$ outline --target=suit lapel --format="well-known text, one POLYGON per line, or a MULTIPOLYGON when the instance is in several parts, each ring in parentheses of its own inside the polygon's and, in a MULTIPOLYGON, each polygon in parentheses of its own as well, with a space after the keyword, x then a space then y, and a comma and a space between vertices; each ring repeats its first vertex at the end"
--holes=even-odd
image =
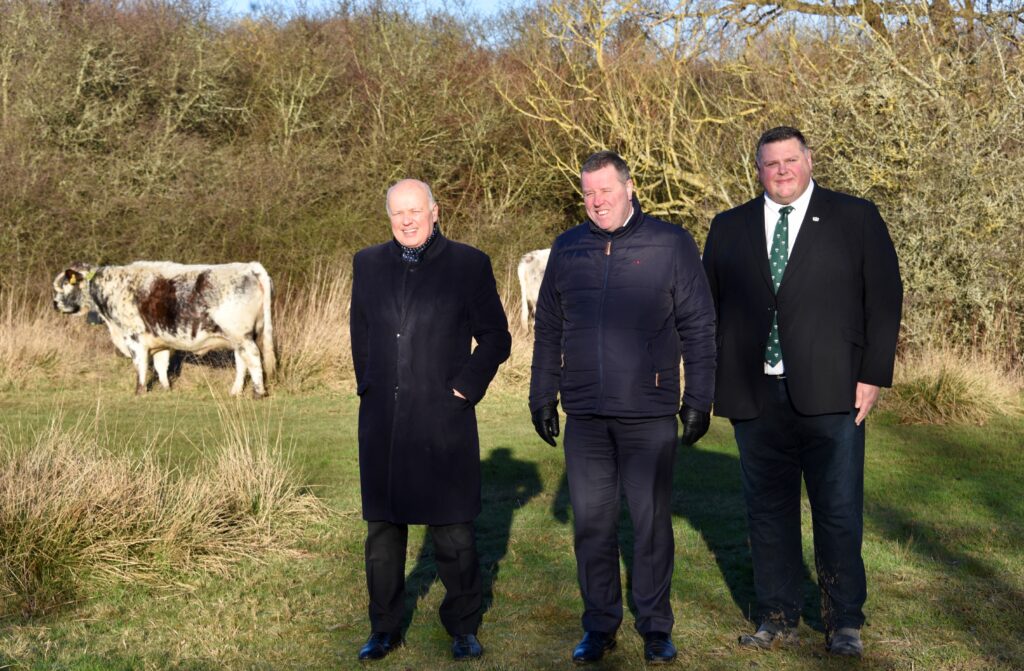
POLYGON ((825 231, 829 221, 829 192, 816 184, 798 235, 789 257, 780 287, 780 292, 786 288, 788 282, 798 274, 800 268, 813 253, 813 249, 817 246, 816 241, 825 231))
POLYGON ((774 290, 767 251, 767 241, 765 237, 764 212, 764 201, 762 196, 749 202, 744 215, 744 226, 749 244, 751 248, 756 265, 764 281, 773 294, 774 290))

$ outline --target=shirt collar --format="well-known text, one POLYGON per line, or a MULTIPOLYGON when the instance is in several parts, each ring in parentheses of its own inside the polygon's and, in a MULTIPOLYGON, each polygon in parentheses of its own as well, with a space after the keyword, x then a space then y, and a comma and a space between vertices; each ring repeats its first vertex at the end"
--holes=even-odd
POLYGON ((625 220, 620 228, 624 228, 628 225, 634 214, 635 208, 631 205, 630 210, 625 220))
MULTIPOLYGON (((815 186, 814 180, 811 180, 803 193, 795 200, 790 205, 797 211, 804 211, 808 207, 810 198, 815 186)), ((783 205, 773 201, 766 192, 764 196, 765 207, 773 214, 777 214, 783 205)))

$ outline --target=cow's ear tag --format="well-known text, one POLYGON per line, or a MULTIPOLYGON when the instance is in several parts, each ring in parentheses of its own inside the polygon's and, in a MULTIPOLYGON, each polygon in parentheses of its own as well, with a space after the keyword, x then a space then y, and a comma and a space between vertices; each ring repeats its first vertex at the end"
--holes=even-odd
POLYGON ((69 284, 74 285, 77 283, 77 276, 73 274, 69 277, 69 284))

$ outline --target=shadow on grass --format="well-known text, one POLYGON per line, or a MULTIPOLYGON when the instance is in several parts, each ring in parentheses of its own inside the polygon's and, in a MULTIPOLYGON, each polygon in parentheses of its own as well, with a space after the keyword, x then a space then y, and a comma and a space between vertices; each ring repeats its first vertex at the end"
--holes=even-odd
POLYGON ((942 618, 951 621, 990 659, 1009 664, 1004 668, 1024 669, 1024 640, 1021 636, 1020 624, 1024 619, 1024 590, 998 566, 964 550, 984 542, 990 522, 971 522, 970 512, 954 509, 947 500, 949 489, 955 482, 965 481, 971 485, 963 491, 971 499, 964 504, 987 508, 990 513, 982 518, 1002 521, 1006 538, 1019 538, 1020 518, 1015 508, 1024 497, 1024 488, 1017 476, 1003 471, 1003 465, 996 461, 987 470, 978 465, 984 463, 982 452, 995 448, 984 439, 973 445, 958 441, 953 434, 936 429, 924 430, 919 428, 905 430, 926 435, 913 441, 920 446, 916 453, 926 461, 920 468, 937 476, 931 480, 916 479, 917 488, 905 503, 912 505, 934 500, 938 509, 946 511, 935 522, 925 520, 911 511, 894 495, 882 496, 866 503, 866 517, 883 538, 907 548, 928 565, 940 569, 949 579, 933 581, 934 592, 921 599, 942 618), (919 487, 926 482, 932 483, 929 487, 919 487))
MULTIPOLYGON (((539 470, 535 463, 515 459, 509 447, 498 447, 491 451, 487 459, 481 463, 482 477, 482 511, 475 523, 478 553, 480 558, 483 589, 483 611, 489 610, 493 601, 493 587, 500 570, 500 564, 507 552, 514 513, 543 490, 539 470)), ((428 593, 437 576, 430 536, 426 534, 415 565, 406 581, 406 615, 401 629, 406 630, 410 625, 419 601, 428 593)))
MULTIPOLYGON (((676 454, 673 482, 673 514, 684 519, 697 531, 712 554, 735 605, 749 619, 753 619, 756 600, 754 591, 751 558, 749 549, 745 505, 743 498, 738 457, 700 448, 680 448, 676 454)), ((626 569, 626 599, 630 612, 636 617, 637 612, 632 594, 634 536, 627 506, 624 500, 619 521, 619 547, 626 569)), ((802 616, 807 625, 820 631, 823 627, 820 613, 819 592, 805 561, 803 569, 804 597, 802 616)), ((564 524, 569 523, 571 507, 567 477, 564 471, 552 507, 552 517, 564 524)))

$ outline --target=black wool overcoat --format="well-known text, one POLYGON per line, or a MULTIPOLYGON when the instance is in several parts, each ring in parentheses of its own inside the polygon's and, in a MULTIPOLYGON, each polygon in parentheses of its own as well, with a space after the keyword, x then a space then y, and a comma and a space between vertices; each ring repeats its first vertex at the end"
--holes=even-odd
POLYGON ((360 404, 358 430, 360 477, 364 520, 437 525, 470 522, 481 510, 479 441, 474 407, 483 397, 498 368, 510 355, 511 339, 488 256, 477 249, 446 239, 439 233, 416 264, 405 262, 395 241, 360 250, 355 256, 350 323, 352 352, 360 404), (453 388, 465 395, 466 401, 453 395, 453 388))

